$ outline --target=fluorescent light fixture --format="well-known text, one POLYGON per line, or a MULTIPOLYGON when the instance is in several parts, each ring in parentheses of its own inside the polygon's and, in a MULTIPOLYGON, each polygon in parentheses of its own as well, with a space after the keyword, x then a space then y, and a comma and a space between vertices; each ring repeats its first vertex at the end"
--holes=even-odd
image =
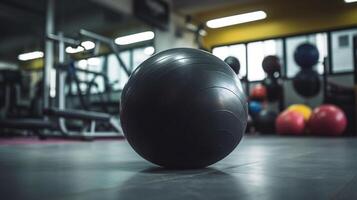
POLYGON ((33 59, 42 58, 44 55, 45 54, 41 51, 36 51, 32 52, 25 53, 18 55, 18 59, 22 61, 33 60, 33 59))
POLYGON ((154 32, 150 31, 145 31, 147 32, 143 32, 130 35, 119 37, 115 39, 115 43, 119 45, 126 45, 135 43, 149 40, 153 39, 155 36, 154 32))
POLYGON ((267 15, 264 11, 254 11, 256 12, 252 12, 241 14, 220 18, 207 21, 206 25, 210 28, 219 28, 233 25, 245 23, 259 20, 264 19, 268 16, 267 15))
POLYGON ((82 48, 83 46, 85 50, 90 50, 95 48, 95 43, 91 41, 83 41, 81 44, 82 48))
POLYGON ((76 48, 70 46, 66 47, 66 52, 70 54, 73 54, 81 52, 85 50, 90 50, 94 48, 95 48, 95 43, 91 41, 83 41, 81 44, 81 46, 75 47, 76 48))
POLYGON ((144 50, 144 53, 147 55, 152 56, 150 55, 154 54, 155 50, 155 48, 151 46, 150 47, 146 47, 144 50))
POLYGON ((357 2, 357 0, 344 0, 346 4, 347 3, 350 3, 357 2))
POLYGON ((84 51, 84 48, 81 46, 77 46, 79 47, 74 48, 70 46, 66 47, 66 52, 70 54, 78 53, 84 51))

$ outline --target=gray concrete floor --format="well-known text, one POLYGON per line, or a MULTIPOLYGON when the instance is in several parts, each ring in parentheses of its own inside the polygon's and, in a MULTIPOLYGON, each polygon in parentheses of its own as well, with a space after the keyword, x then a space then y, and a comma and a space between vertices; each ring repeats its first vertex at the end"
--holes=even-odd
POLYGON ((159 168, 145 161, 135 154, 126 141, 103 141, 83 143, 0 146, 0 199, 9 200, 19 199, 23 200, 42 199, 72 199, 104 200, 109 199, 158 200, 217 199, 221 200, 230 199, 270 199, 275 200, 300 199, 346 199, 350 200, 357 199, 357 138, 293 138, 246 136, 236 150, 225 159, 205 169, 184 171, 171 171, 159 168))

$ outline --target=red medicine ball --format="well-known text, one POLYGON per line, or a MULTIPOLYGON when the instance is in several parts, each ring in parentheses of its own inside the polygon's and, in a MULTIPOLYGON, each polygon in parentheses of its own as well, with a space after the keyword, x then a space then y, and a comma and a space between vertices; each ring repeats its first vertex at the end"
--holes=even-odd
POLYGON ((309 122, 309 126, 310 130, 313 134, 328 135, 334 136, 342 134, 346 128, 347 124, 347 120, 345 115, 343 111, 339 108, 337 106, 331 105, 323 105, 319 107, 318 107, 314 110, 309 122))
POLYGON ((266 98, 267 94, 267 90, 265 86, 261 84, 259 84, 252 88, 251 94, 250 96, 251 100, 255 100, 262 101, 266 98))
POLYGON ((300 135, 304 133, 305 123, 304 117, 301 113, 294 111, 290 110, 286 110, 279 115, 276 121, 276 129, 278 134, 285 135, 300 135))

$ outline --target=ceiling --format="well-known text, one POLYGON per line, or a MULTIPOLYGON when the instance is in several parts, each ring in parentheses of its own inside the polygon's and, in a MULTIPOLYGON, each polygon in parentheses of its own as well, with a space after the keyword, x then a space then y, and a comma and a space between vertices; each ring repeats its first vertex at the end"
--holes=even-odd
MULTIPOLYGON (((46 8, 46 4, 47 0, 0 0, 0 25, 1 29, 0 34, 0 61, 17 61, 17 54, 25 52, 43 49, 45 28, 46 8)), ((145 25, 132 17, 125 13, 125 6, 130 4, 130 0, 56 0, 56 31, 62 30, 68 36, 77 36, 78 29, 82 28, 101 33, 111 33, 129 29, 132 27, 134 29, 145 25)), ((226 7, 232 4, 243 4, 255 2, 264 0, 172 0, 173 11, 185 15, 192 15, 209 10, 226 7)))
POLYGON ((172 4, 174 9, 179 12, 183 14, 188 14, 193 15, 204 11, 225 7, 231 5, 241 5, 245 4, 250 3, 264 2, 264 0, 172 0, 172 4))
MULTIPOLYGON (((0 0, 0 25, 1 29, 0 34, 0 60, 7 61, 16 61, 19 53, 30 51, 37 49, 43 49, 45 28, 46 8, 46 0, 0 0)), ((86 29, 100 33, 107 33, 119 28, 129 23, 139 23, 138 21, 132 18, 128 19, 128 16, 122 14, 115 10, 112 10, 93 1, 87 0, 61 0, 56 2, 56 26, 56 31, 62 30, 67 36, 76 36, 80 28, 86 29)))

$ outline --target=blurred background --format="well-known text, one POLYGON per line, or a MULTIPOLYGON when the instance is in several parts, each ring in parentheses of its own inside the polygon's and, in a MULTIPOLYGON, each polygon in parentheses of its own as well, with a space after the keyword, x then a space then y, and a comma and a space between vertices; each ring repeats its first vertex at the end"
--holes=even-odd
MULTIPOLYGON (((235 57, 239 63, 238 76, 241 80, 245 92, 250 102, 250 121, 248 132, 253 134, 276 133, 277 119, 278 115, 291 105, 302 104, 309 110, 305 120, 307 124, 313 110, 324 104, 333 105, 343 113, 347 121, 345 126, 339 122, 342 127, 337 135, 355 135, 356 104, 354 88, 356 84, 355 72, 356 68, 354 38, 357 33, 357 4, 350 0, 305 0, 295 1, 273 0, 141 0, 26 0, 1 0, 0 5, 0 86, 0 107, 1 135, 32 135, 38 132, 31 122, 43 122, 44 110, 49 108, 76 109, 99 112, 119 116, 120 96, 130 74, 144 61, 152 55, 163 50, 179 47, 197 48, 209 52, 223 60, 229 57, 235 57), (38 119, 28 123, 22 128, 16 125, 24 125, 25 119, 38 119), (263 60, 268 56, 276 56, 267 60, 265 70, 263 60), (59 74, 66 74, 61 83, 59 74)), ((302 135, 314 134, 307 128, 302 135)))

